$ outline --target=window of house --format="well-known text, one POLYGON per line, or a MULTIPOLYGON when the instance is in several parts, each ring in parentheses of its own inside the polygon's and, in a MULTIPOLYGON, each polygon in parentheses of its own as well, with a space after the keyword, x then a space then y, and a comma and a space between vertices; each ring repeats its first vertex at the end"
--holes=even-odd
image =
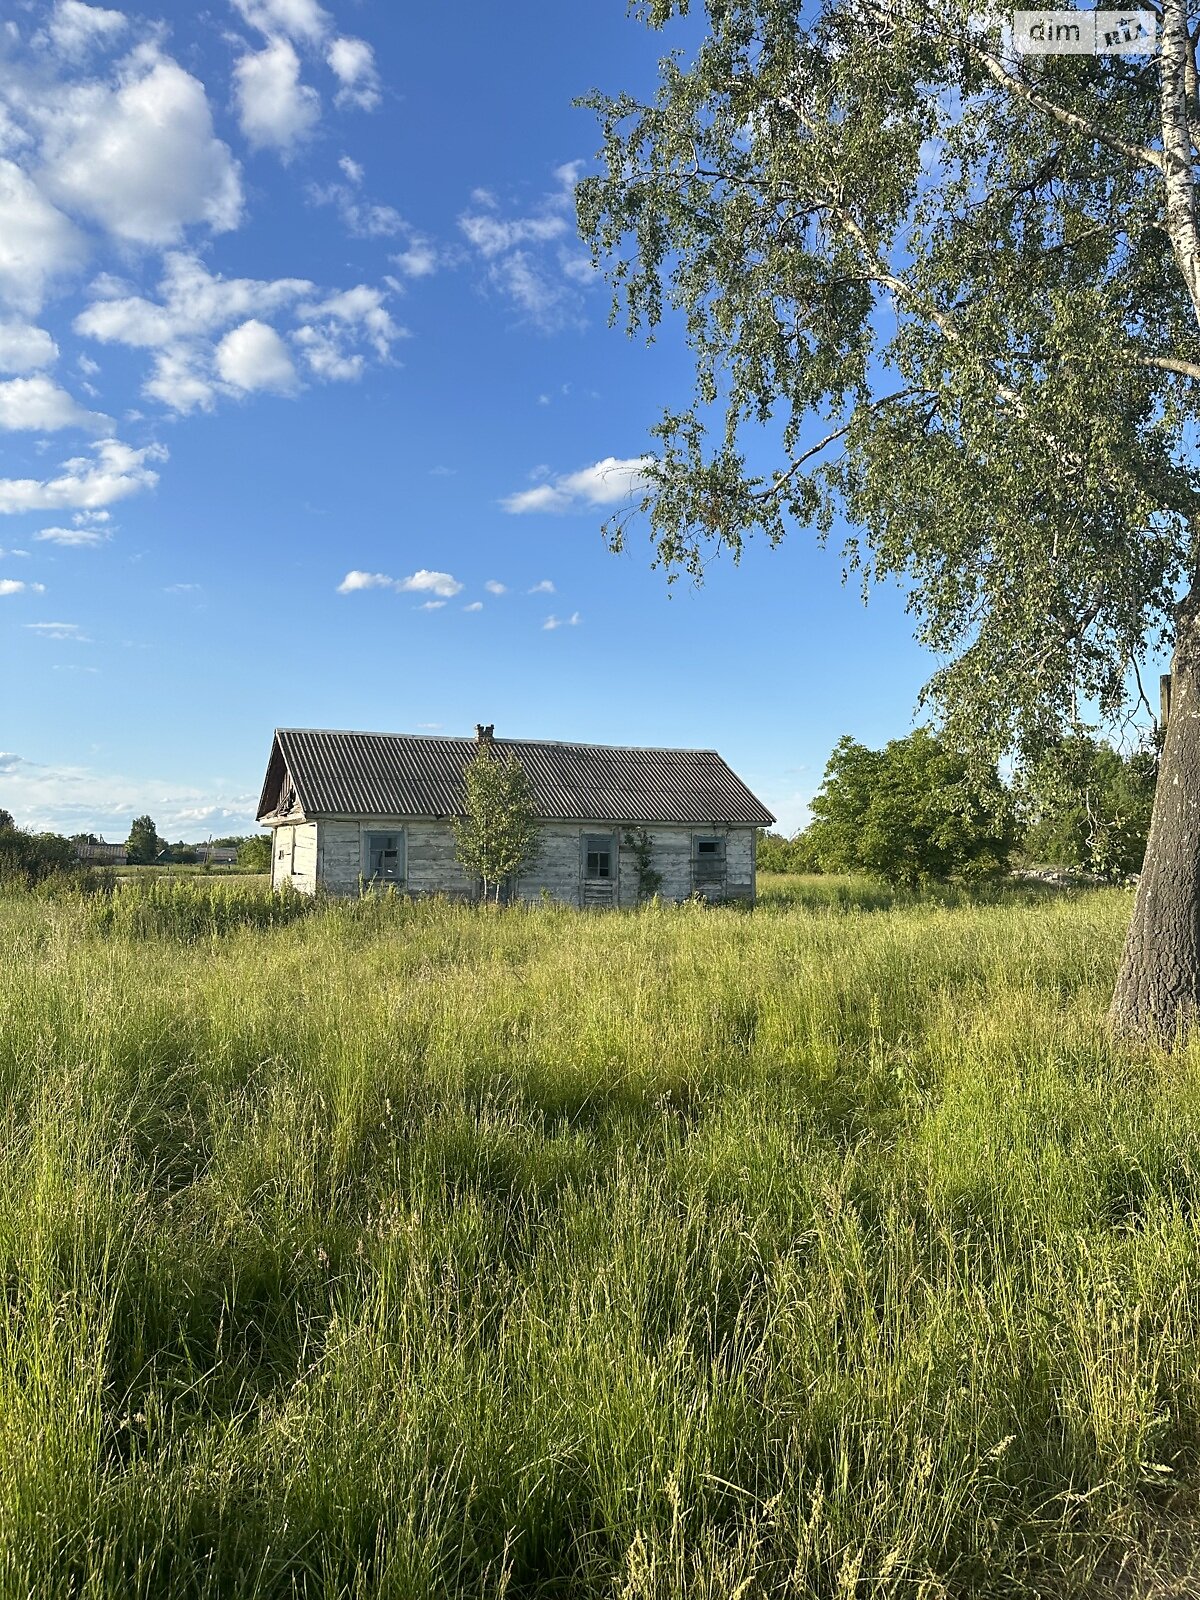
POLYGON ((405 863, 404 834, 400 831, 367 833, 364 840, 364 856, 365 876, 370 882, 399 883, 405 880, 405 863))
POLYGON ((696 879, 717 879, 723 876, 725 867, 725 841, 723 837, 704 836, 693 839, 693 856, 696 879))
POLYGON ((607 835, 584 835, 584 876, 588 879, 611 879, 613 875, 613 837, 607 835))

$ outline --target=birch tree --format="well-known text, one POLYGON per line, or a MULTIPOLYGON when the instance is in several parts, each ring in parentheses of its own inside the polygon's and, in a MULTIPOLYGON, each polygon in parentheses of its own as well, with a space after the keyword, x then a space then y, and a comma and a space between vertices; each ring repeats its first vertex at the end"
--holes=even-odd
MULTIPOLYGON (((918 638, 944 661, 922 696, 951 738, 993 761, 1006 751, 1031 762, 1082 716, 1119 717, 1141 698, 1139 667, 1153 651, 1173 650, 1173 690, 1151 837, 1110 1015, 1120 1033, 1170 1043, 1200 1009, 1200 493, 1192 450, 1200 396, 1200 256, 1196 188, 1200 117, 1196 62, 1200 2, 1162 0, 1158 47, 1133 54, 1015 56, 1001 24, 978 20, 965 0, 818 0, 707 0, 707 32, 693 59, 666 58, 654 100, 589 95, 602 129, 601 173, 578 190, 581 230, 614 282, 614 313, 650 333, 665 314, 682 315, 695 359, 695 391, 659 419, 642 503, 607 524, 614 547, 627 542, 638 511, 647 517, 657 562, 699 579, 712 552, 806 527, 823 539, 844 518, 846 568, 868 585, 895 578, 905 587, 918 638)), ((638 13, 653 28, 670 25, 687 0, 650 0, 638 13)))
POLYGON ((464 770, 465 812, 453 821, 457 858, 471 877, 480 881, 485 902, 491 896, 498 904, 505 883, 514 878, 536 858, 541 838, 525 768, 514 755, 502 760, 486 745, 464 770))

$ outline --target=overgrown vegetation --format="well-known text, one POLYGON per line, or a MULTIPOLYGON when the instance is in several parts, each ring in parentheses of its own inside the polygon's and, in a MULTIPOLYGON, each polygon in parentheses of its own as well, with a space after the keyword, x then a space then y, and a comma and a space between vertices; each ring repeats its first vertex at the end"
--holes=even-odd
POLYGON ((997 890, 995 905, 939 904, 857 879, 767 881, 758 912, 686 905, 595 918, 534 905, 483 918, 474 907, 385 896, 324 906, 239 881, 118 887, 110 898, 0 896, 0 1275, 0 1588, 41 1599, 421 1596, 1040 1596, 1101 1594, 1131 1551, 1149 1564, 1121 1579, 1131 1597, 1163 1581, 1200 1478, 1200 1097, 1197 1053, 1127 1056, 1107 1040, 1101 1017, 1129 906, 1127 894, 997 890))

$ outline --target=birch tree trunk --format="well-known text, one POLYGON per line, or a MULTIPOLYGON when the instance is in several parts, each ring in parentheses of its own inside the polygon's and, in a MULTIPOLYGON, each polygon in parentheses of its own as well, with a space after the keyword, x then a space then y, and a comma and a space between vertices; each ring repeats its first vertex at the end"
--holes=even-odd
POLYGON ((1169 713, 1146 854, 1110 1011, 1111 1026, 1123 1037, 1171 1047, 1194 1022, 1200 1010, 1200 597, 1195 590, 1178 606, 1169 713))
MULTIPOLYGON (((1193 1024, 1200 1009, 1200 590, 1195 582, 1177 607, 1170 704, 1147 849, 1109 1015, 1112 1028, 1121 1036, 1171 1047, 1193 1024)), ((1200 232, 1198 228, 1193 142, 1196 123, 1194 46, 1189 33, 1186 0, 1164 0, 1160 70, 1165 220, 1174 256, 1200 322, 1200 232)))

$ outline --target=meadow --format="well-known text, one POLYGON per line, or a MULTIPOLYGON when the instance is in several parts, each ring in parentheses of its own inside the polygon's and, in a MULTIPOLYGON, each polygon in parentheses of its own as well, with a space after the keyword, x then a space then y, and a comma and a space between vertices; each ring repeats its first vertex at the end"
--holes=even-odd
POLYGON ((777 879, 754 911, 660 906, 625 915, 375 901, 312 908, 240 881, 133 884, 109 896, 0 897, 0 1598, 203 1597, 587 1597, 1138 1596, 1194 1593, 1200 1452, 1200 1046, 1169 1057, 1116 1050, 1102 1021, 1131 899, 1124 891, 998 893, 989 904, 919 900, 847 880, 777 879))

